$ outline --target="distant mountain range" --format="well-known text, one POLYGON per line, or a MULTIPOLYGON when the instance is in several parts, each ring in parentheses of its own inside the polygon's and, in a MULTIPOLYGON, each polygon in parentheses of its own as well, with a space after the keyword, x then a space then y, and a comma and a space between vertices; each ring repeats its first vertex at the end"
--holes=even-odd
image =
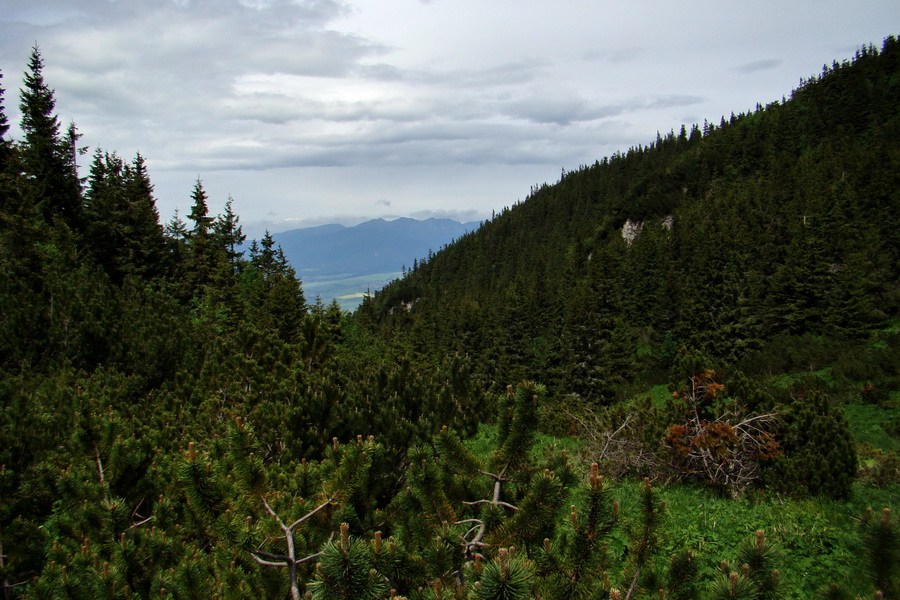
POLYGON ((425 219, 399 218, 394 220, 375 219, 350 227, 338 224, 331 224, 282 232, 272 235, 302 279, 308 300, 313 300, 318 294, 326 304, 336 297, 344 308, 351 309, 358 305, 362 293, 379 289, 402 272, 403 267, 411 268, 415 260, 425 258, 430 250, 436 252, 443 246, 479 228, 480 222, 461 223, 448 219, 425 219))

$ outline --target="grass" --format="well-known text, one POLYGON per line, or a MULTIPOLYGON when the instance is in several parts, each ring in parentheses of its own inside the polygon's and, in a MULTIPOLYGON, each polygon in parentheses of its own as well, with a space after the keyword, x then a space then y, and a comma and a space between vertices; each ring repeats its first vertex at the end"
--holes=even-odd
MULTIPOLYGON (((781 576, 787 590, 785 598, 802 599, 815 597, 820 587, 843 580, 856 581, 863 575, 860 543, 856 532, 859 518, 867 506, 880 507, 897 503, 900 487, 882 490, 857 486, 850 502, 839 502, 821 499, 791 499, 768 494, 747 496, 738 500, 723 498, 695 486, 675 485, 659 489, 660 497, 667 502, 668 515, 666 533, 660 554, 665 557, 686 546, 697 555, 701 579, 710 581, 719 575, 718 565, 720 561, 730 561, 734 570, 740 566, 733 564, 738 546, 742 541, 753 537, 756 530, 765 530, 767 538, 779 548, 781 576)), ((626 512, 637 503, 639 483, 625 481, 615 485, 614 493, 626 512)))
POLYGON ((668 402, 672 400, 672 393, 669 389, 668 384, 654 385, 650 390, 651 402, 654 407, 665 407, 668 402))
MULTIPOLYGON (((844 502, 818 498, 797 499, 754 490, 738 500, 723 497, 698 486, 678 484, 658 488, 659 497, 667 502, 667 516, 659 555, 661 561, 683 547, 692 550, 697 558, 702 588, 720 575, 719 561, 734 562, 739 543, 754 536, 757 530, 765 530, 767 539, 780 548, 779 568, 787 600, 816 598, 820 589, 833 582, 847 584, 850 589, 863 590, 867 585, 858 531, 858 520, 868 506, 877 511, 885 507, 900 509, 900 485, 878 488, 855 483, 851 498, 844 502)), ((609 548, 614 554, 624 552, 627 541, 625 533, 635 518, 641 482, 627 479, 610 483, 613 496, 622 506, 622 527, 609 538, 609 548)), ((860 428, 867 423, 884 423, 891 411, 863 405, 850 405, 849 409, 851 424, 857 424, 853 434, 858 440, 891 445, 897 445, 880 427, 867 433, 860 428)), ((549 453, 565 450, 575 457, 581 445, 580 440, 537 434, 531 454, 537 462, 549 453)), ((495 447, 496 426, 482 425, 468 442, 470 450, 486 458, 495 447)), ((663 385, 651 390, 652 397, 669 391, 663 385)), ((565 521, 565 510, 561 510, 561 523, 565 521)))
POLYGON ((886 451, 897 451, 900 447, 900 440, 891 436, 885 429, 890 422, 900 416, 900 408, 887 408, 879 406, 856 403, 851 403, 844 406, 852 435, 857 443, 864 444, 886 451))
MULTIPOLYGON (((883 508, 900 509, 900 485, 895 477, 881 480, 883 487, 873 486, 878 465, 900 451, 900 440, 896 431, 900 413, 900 390, 889 388, 879 404, 865 403, 860 393, 866 371, 854 363, 844 361, 839 368, 826 367, 812 372, 804 371, 778 376, 779 386, 807 385, 824 391, 844 409, 851 433, 861 452, 861 482, 854 484, 850 498, 844 502, 821 498, 794 498, 754 489, 738 500, 722 497, 700 486, 684 484, 672 485, 658 489, 659 497, 667 502, 668 516, 659 554, 661 562, 676 551, 686 547, 694 552, 703 582, 701 588, 720 575, 719 561, 734 561, 740 544, 761 529, 780 552, 779 568, 785 591, 783 598, 791 600, 818 598, 821 589, 831 583, 842 583, 855 594, 869 595, 870 587, 859 530, 859 519, 869 507, 878 512, 883 508)), ((609 538, 609 548, 614 554, 624 552, 627 544, 626 530, 635 521, 641 483, 636 480, 610 482, 611 492, 622 507, 622 527, 609 538)), ((539 434, 531 454, 537 463, 547 454, 566 449, 573 458, 580 455, 581 442, 577 439, 539 434)), ((482 426, 470 443, 473 451, 485 457, 495 446, 496 427, 482 426)), ((654 406, 663 406, 672 398, 667 385, 657 385, 645 390, 654 406)), ((900 320, 891 321, 889 332, 900 332, 900 320)), ((567 510, 560 509, 560 527, 566 527, 567 510)), ((860 363, 867 368, 867 357, 860 363)), ((589 466, 582 465, 586 475, 589 466)))
POLYGON ((814 371, 805 371, 783 374, 775 378, 775 383, 781 387, 786 388, 813 377, 815 377, 822 381, 826 387, 832 387, 835 383, 831 366, 814 371))

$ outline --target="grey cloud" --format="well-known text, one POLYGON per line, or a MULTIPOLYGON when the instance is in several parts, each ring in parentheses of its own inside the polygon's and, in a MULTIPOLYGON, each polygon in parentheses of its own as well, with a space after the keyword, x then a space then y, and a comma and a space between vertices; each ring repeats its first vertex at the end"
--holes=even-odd
POLYGON ((772 69, 778 67, 783 61, 779 59, 765 59, 741 65, 735 68, 736 71, 748 74, 772 69))
POLYGON ((197 82, 216 85, 244 73, 282 73, 323 76, 338 76, 348 73, 360 58, 380 54, 385 48, 354 36, 329 31, 288 18, 277 23, 269 23, 253 9, 242 9, 250 14, 221 13, 202 18, 198 14, 186 19, 179 10, 169 7, 144 15, 141 19, 112 21, 91 33, 91 44, 84 44, 83 31, 59 32, 56 45, 64 46, 56 64, 82 72, 139 71, 150 83, 156 75, 167 73, 177 74, 182 85, 197 82))
POLYGON ((532 164, 552 158, 559 163, 566 143, 548 138, 545 126, 610 117, 625 110, 618 106, 595 106, 578 99, 561 102, 551 98, 507 104, 518 86, 538 81, 549 63, 544 60, 521 60, 469 69, 400 68, 388 63, 361 63, 388 51, 389 47, 360 37, 327 30, 323 25, 348 8, 337 2, 325 1, 298 3, 286 0, 187 1, 179 5, 170 1, 140 11, 134 3, 87 0, 80 5, 85 14, 108 13, 108 19, 89 26, 91 43, 84 45, 85 30, 60 24, 53 38, 53 57, 46 54, 49 82, 60 90, 82 131, 102 133, 104 146, 117 143, 115 132, 142 126, 142 142, 153 147, 152 165, 168 169, 200 171, 229 169, 258 170, 304 166, 477 164, 494 161, 509 164, 532 164), (282 93, 236 93, 233 83, 238 75, 256 73, 367 80, 388 84, 388 93, 370 101, 340 101, 282 93), (522 121, 514 124, 494 122, 510 115, 522 121), (392 81, 401 86, 391 98, 392 81), (338 131, 330 130, 325 124, 337 124, 338 131))
POLYGON ((228 140, 211 141, 205 151, 193 153, 202 157, 188 164, 170 166, 198 170, 263 170, 294 167, 396 166, 404 167, 449 164, 469 165, 490 164, 537 164, 548 161, 565 164, 592 156, 593 152, 584 149, 595 147, 599 140, 618 135, 616 128, 592 128, 548 131, 545 126, 537 124, 493 124, 475 121, 470 123, 440 123, 399 126, 381 124, 364 135, 342 136, 321 135, 290 139, 289 133, 284 139, 267 139, 257 147, 232 143, 228 140), (573 144, 583 150, 573 154, 573 144))
POLYGON ((577 121, 588 121, 617 115, 623 112, 624 108, 620 106, 592 106, 582 99, 571 98, 532 97, 509 103, 505 108, 505 113, 511 116, 524 119, 538 123, 552 123, 565 126, 577 121))
POLYGON ((689 95, 671 95, 652 98, 643 106, 637 105, 636 108, 647 108, 649 109, 668 108, 694 105, 701 103, 704 99, 701 97, 689 95))
POLYGON ((396 82, 409 80, 409 72, 393 65, 382 63, 377 64, 361 65, 356 68, 356 73, 363 78, 379 81, 388 82, 396 82))
POLYGON ((586 51, 582 54, 582 59, 586 61, 602 61, 614 65, 620 65, 638 60, 644 56, 645 50, 639 47, 624 48, 613 50, 605 50, 593 49, 586 51))
POLYGON ((423 81, 433 83, 447 83, 455 86, 472 87, 493 87, 526 83, 532 82, 539 78, 541 69, 545 68, 548 64, 543 60, 509 62, 484 69, 452 71, 444 73, 438 72, 433 72, 422 78, 423 81))
POLYGON ((509 62, 481 69, 457 70, 413 69, 402 69, 382 63, 357 66, 356 73, 363 78, 388 82, 395 81, 452 87, 456 89, 463 88, 477 88, 507 86, 533 82, 540 77, 540 69, 545 67, 544 60, 509 62))
POLYGON ((374 121, 383 120, 402 122, 427 119, 431 113, 431 106, 416 99, 402 98, 365 102, 353 102, 323 101, 277 94, 256 93, 222 101, 223 117, 252 120, 270 124, 283 124, 299 120, 312 120, 316 119, 335 122, 374 121))
POLYGON ((569 98, 546 95, 539 95, 509 103, 505 108, 505 113, 513 117, 526 119, 538 123, 551 123, 564 126, 577 122, 593 121, 619 116, 627 112, 692 105, 702 102, 702 98, 686 95, 659 96, 646 99, 639 98, 620 103, 604 105, 591 103, 581 98, 569 98))
MULTIPOLYGON (((77 10, 63 10, 70 2, 43 1, 30 20, 35 22, 42 13, 59 16, 51 24, 39 27, 24 21, 2 26, 5 34, 0 37, 0 67, 8 74, 11 53, 19 70, 24 70, 28 49, 36 38, 45 57, 47 82, 57 91, 58 106, 66 120, 70 113, 82 132, 102 134, 104 146, 115 141, 118 132, 141 130, 142 144, 150 142, 157 152, 173 152, 182 155, 187 144, 174 142, 186 136, 212 137, 229 116, 227 106, 234 77, 246 73, 286 73, 332 78, 347 76, 362 57, 377 56, 386 50, 380 45, 357 36, 330 31, 325 26, 332 19, 349 10, 345 4, 329 0, 294 1, 290 0, 157 2, 152 4, 106 0, 80 0, 77 10), (155 136, 169 138, 153 144, 155 136)), ((315 110, 301 111, 262 99, 260 110, 273 110, 269 123, 298 118, 315 118, 315 110)), ((349 120, 366 118, 365 107, 344 107, 325 118, 349 120)), ((164 164, 184 160, 174 155, 159 157, 164 164)), ((380 107, 381 112, 399 120, 403 114, 390 115, 391 107, 380 107)))

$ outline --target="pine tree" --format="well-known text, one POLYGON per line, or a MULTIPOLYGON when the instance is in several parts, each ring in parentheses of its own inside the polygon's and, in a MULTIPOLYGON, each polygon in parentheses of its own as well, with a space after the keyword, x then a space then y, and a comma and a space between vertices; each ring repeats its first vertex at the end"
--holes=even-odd
POLYGON ((130 164, 125 167, 125 191, 131 214, 130 222, 134 257, 132 263, 135 274, 147 278, 162 275, 167 271, 166 258, 166 242, 157 207, 144 157, 139 152, 130 164))
POLYGON ((282 340, 294 342, 301 332, 306 312, 305 299, 299 279, 280 247, 276 247, 274 239, 267 230, 260 243, 252 242, 250 248, 250 256, 248 264, 241 274, 241 295, 250 318, 264 329, 270 329, 276 331, 282 340))
POLYGON ((571 505, 570 519, 571 533, 559 536, 555 544, 545 537, 541 551, 534 554, 542 580, 541 588, 545 596, 566 600, 575 600, 586 597, 596 597, 609 591, 604 586, 603 574, 610 563, 605 541, 618 522, 619 504, 612 500, 610 492, 603 484, 603 477, 599 475, 598 467, 595 462, 591 468, 587 488, 576 491, 575 504, 571 505))
POLYGON ((213 239, 213 226, 214 220, 209 214, 207 193, 204 189, 201 181, 198 176, 191 195, 192 205, 188 218, 193 224, 186 234, 187 246, 186 277, 189 293, 196 297, 202 295, 205 287, 211 285, 219 258, 216 246, 213 239))
POLYGON ((227 263, 233 274, 237 274, 240 267, 240 261, 244 252, 237 249, 245 242, 246 238, 239 223, 239 217, 232 211, 233 199, 230 195, 225 204, 225 211, 217 217, 213 224, 213 232, 218 244, 224 248, 226 255, 227 263))
MULTIPOLYGON (((315 600, 383 600, 389 591, 384 578, 377 573, 368 544, 359 539, 352 539, 349 534, 349 527, 347 523, 341 523, 339 539, 328 544, 322 552, 317 565, 317 580, 309 586, 311 598, 315 600)), ((299 600, 299 594, 293 597, 299 600)))
POLYGON ((25 73, 24 86, 20 94, 21 126, 24 136, 21 146, 22 166, 28 177, 28 192, 30 202, 37 207, 45 221, 50 222, 58 216, 73 229, 77 229, 80 224, 81 199, 78 179, 72 168, 73 154, 71 142, 67 142, 61 135, 58 117, 54 114, 55 106, 54 92, 46 83, 43 76, 44 65, 39 49, 34 46, 29 61, 29 71, 25 73))
POLYGON ((780 557, 780 551, 767 540, 763 531, 759 530, 752 539, 743 541, 738 550, 736 562, 737 568, 734 572, 726 561, 721 564, 722 574, 712 585, 710 591, 710 598, 717 600, 774 600, 780 597, 784 587, 781 582, 780 573, 775 567, 780 557))
POLYGON ((868 571, 875 588, 886 598, 895 598, 900 597, 900 528, 890 509, 884 508, 880 518, 873 515, 873 511, 868 509, 862 519, 861 526, 864 550, 868 561, 868 571))
POLYGON ((786 493, 820 495, 838 499, 847 498, 851 491, 851 486, 857 475, 857 454, 843 411, 832 406, 829 398, 819 391, 799 391, 798 396, 785 414, 785 431, 782 444, 783 455, 776 458, 766 478, 769 485, 786 493))
POLYGON ((532 592, 533 582, 535 578, 534 570, 530 562, 522 557, 514 548, 500 548, 495 559, 483 565, 479 561, 473 566, 472 570, 475 577, 471 578, 468 598, 475 600, 528 600, 533 597, 532 592))
MULTIPOLYGON (((11 145, 9 141, 6 137, 10 127, 5 111, 4 97, 5 91, 0 85, 0 177, 3 177, 6 171, 8 160, 8 156, 11 151, 11 145)), ((2 83, 3 74, 0 71, 0 83, 2 83)))

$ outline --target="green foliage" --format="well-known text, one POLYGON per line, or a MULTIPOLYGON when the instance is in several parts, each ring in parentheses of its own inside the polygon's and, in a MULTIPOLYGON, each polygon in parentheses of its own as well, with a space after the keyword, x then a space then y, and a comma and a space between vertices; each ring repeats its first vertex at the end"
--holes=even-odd
POLYGON ((900 530, 896 521, 892 516, 890 509, 885 508, 880 518, 874 517, 871 510, 867 511, 861 523, 864 550, 868 560, 869 574, 875 589, 881 592, 887 598, 896 598, 900 592, 900 536, 900 530))
POLYGON ((474 568, 477 578, 472 582, 469 597, 475 600, 526 600, 532 597, 531 588, 534 577, 533 570, 528 562, 512 549, 500 548, 496 559, 474 568))
POLYGON ((588 597, 602 592, 604 584, 603 572, 610 564, 608 549, 602 540, 614 530, 618 517, 618 504, 613 502, 611 496, 594 464, 586 487, 575 492, 570 518, 571 532, 560 535, 555 545, 546 537, 540 551, 534 555, 542 577, 542 590, 547 596, 562 599, 588 597))
MULTIPOLYGON (((4 597, 17 598, 313 598, 550 598, 700 596, 770 598, 792 586, 807 595, 836 573, 849 593, 896 595, 897 529, 889 512, 863 518, 858 538, 847 533, 848 513, 868 504, 890 505, 896 498, 894 430, 899 334, 872 326, 900 308, 897 271, 896 154, 898 42, 891 37, 881 52, 869 51, 801 86, 791 99, 716 126, 695 127, 569 173, 414 269, 351 317, 337 306, 307 305, 302 284, 269 233, 241 252, 244 237, 230 199, 217 217, 199 178, 192 192, 188 225, 177 216, 161 228, 145 161, 96 150, 84 191, 76 169, 78 134, 73 124, 63 133, 38 48, 33 49, 20 96, 24 139, 12 142, 0 101, 0 576, 4 597), (756 489, 735 502, 670 488, 677 510, 666 509, 651 481, 610 485, 600 474, 667 476, 662 441, 669 426, 684 421, 686 407, 694 412, 696 440, 718 422, 736 430, 756 414, 782 409, 781 455, 765 476, 771 487, 814 500, 761 499, 756 489), (539 448, 546 416, 558 432, 578 417, 581 440, 539 448), (676 372, 679 401, 654 395, 616 403, 676 372), (763 375, 811 369, 827 377, 796 378, 790 391, 771 388, 763 375), (864 457, 869 488, 853 484, 857 459, 849 431, 871 445, 864 457), (589 476, 560 445, 597 452, 589 476), (775 523, 768 536, 781 547, 780 557, 762 536, 742 543, 761 521, 775 523), (850 399, 851 430, 835 398, 850 399), (787 585, 776 587, 772 572, 781 562, 787 585), (478 423, 495 422, 470 441, 478 423), (733 558, 726 574, 713 565, 733 558)), ((704 456, 721 472, 742 456, 721 443, 704 456)))
POLYGON ((387 590, 386 582, 377 573, 366 541, 350 538, 347 525, 342 523, 339 540, 326 545, 316 567, 317 579, 308 586, 314 600, 377 600, 385 597, 387 590))
POLYGON ((843 499, 848 497, 857 472, 857 455, 845 416, 841 410, 832 406, 825 395, 814 391, 796 399, 785 415, 784 454, 775 461, 768 476, 770 485, 790 494, 801 494, 805 493, 843 499))

